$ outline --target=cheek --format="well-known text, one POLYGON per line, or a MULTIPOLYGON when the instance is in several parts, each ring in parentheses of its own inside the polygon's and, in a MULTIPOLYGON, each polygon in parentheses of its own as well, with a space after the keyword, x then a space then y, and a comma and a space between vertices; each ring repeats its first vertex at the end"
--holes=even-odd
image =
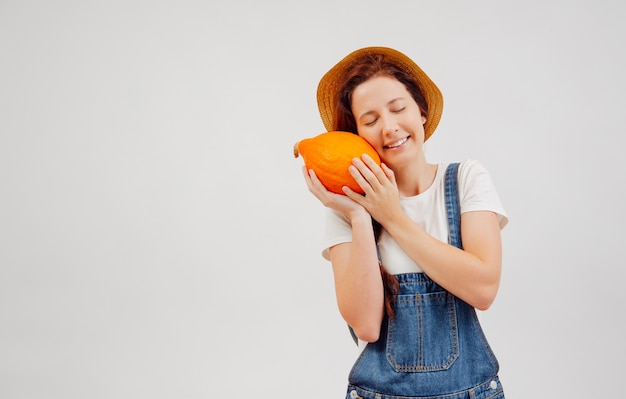
POLYGON ((378 135, 376 135, 371 132, 363 131, 362 130, 358 132, 358 135, 364 139, 371 145, 375 148, 379 147, 379 142, 378 135))

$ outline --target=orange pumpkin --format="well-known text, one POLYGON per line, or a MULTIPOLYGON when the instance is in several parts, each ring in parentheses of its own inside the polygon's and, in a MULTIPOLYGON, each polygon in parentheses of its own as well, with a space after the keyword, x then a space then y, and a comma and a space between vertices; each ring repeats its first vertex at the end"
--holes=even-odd
POLYGON ((329 131, 314 137, 301 140, 294 145, 294 157, 302 156, 307 169, 313 169, 321 182, 328 190, 343 195, 342 187, 347 186, 357 193, 363 194, 363 191, 350 174, 348 170, 353 158, 366 154, 370 156, 379 166, 381 162, 379 155, 366 140, 353 133, 340 131, 329 131))

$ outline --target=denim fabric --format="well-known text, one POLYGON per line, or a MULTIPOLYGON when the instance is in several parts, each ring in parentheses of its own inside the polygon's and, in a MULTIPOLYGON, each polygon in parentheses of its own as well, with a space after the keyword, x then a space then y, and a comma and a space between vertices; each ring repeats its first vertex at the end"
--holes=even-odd
POLYGON ((452 163, 447 167, 445 178, 445 196, 447 217, 449 226, 449 236, 448 241, 450 244, 462 249, 463 248, 462 243, 460 227, 461 223, 460 218, 460 204, 458 192, 458 179, 457 181, 459 163, 452 163))
MULTIPOLYGON (((459 392, 446 395, 421 397, 423 399, 505 399, 502 386, 497 376, 488 381, 466 390, 459 392)), ((346 399, 415 399, 415 396, 402 396, 381 394, 360 388, 352 385, 348 385, 346 399)))
MULTIPOLYGON (((487 342, 473 307, 449 293, 423 273, 396 274, 400 287, 395 300, 395 318, 383 320, 379 341, 366 345, 349 374, 348 398, 391 399, 418 397, 455 399, 466 398, 503 398, 504 394, 497 375, 499 367, 497 360, 487 342)), ((450 244, 462 248, 460 237, 460 219, 456 178, 457 164, 452 164, 446 174, 446 200, 450 225, 450 244)))

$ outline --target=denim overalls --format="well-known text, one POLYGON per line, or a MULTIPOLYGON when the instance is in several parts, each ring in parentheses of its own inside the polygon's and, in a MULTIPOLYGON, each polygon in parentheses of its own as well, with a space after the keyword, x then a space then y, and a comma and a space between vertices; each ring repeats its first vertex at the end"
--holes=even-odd
MULTIPOLYGON (((423 273, 396 274, 400 288, 394 302, 396 318, 383 320, 380 337, 377 342, 368 344, 363 350, 350 372, 347 399, 397 399, 418 397, 422 398, 469 399, 505 398, 497 375, 499 365, 482 331, 474 308, 452 295, 423 273)), ((450 228, 449 243, 462 249, 460 233, 460 217, 457 184, 458 163, 450 165, 446 171, 445 189, 446 193, 446 206, 450 228)))

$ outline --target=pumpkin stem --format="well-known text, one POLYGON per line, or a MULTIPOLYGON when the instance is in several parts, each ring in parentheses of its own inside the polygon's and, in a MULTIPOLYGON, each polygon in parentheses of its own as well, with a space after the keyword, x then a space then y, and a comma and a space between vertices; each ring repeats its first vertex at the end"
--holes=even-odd
POLYGON ((294 145, 293 149, 294 157, 297 158, 298 158, 299 154, 298 147, 299 142, 296 142, 294 145))

